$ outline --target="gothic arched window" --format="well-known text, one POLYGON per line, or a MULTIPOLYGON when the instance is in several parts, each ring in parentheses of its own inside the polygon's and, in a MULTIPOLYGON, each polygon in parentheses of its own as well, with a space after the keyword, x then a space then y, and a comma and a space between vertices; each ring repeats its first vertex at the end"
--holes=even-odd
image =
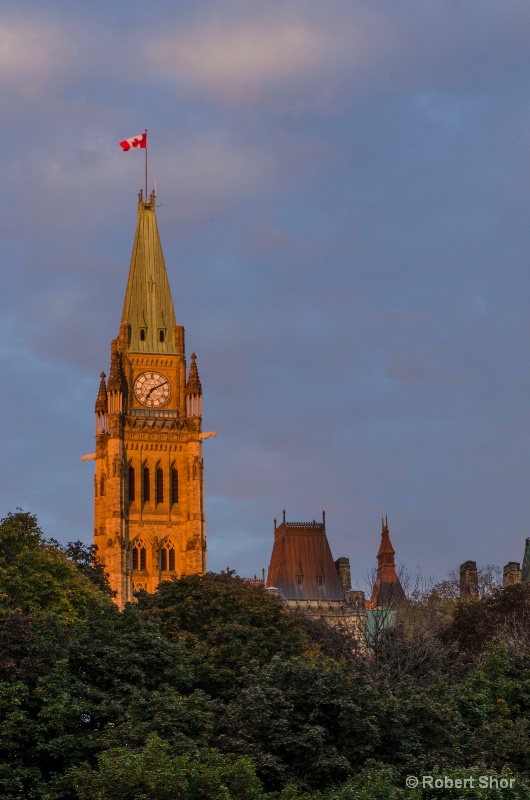
POLYGON ((156 503, 158 504, 163 502, 164 498, 164 480, 163 469, 160 467, 156 467, 156 503))
POLYGON ((162 571, 175 571, 175 565, 176 561, 175 556, 175 550, 174 546, 171 542, 167 541, 161 546, 160 557, 160 565, 162 571))
POLYGON ((150 501, 150 471, 148 466, 144 466, 143 471, 143 501, 146 502, 150 501))
POLYGON ((174 465, 171 469, 171 505, 178 503, 179 497, 179 487, 178 472, 174 465))
POLYGON ((131 465, 128 471, 128 496, 129 502, 133 502, 135 499, 135 468, 131 465))
POLYGON ((141 540, 137 540, 133 547, 132 556, 133 566, 133 570, 146 571, 146 559, 147 549, 145 543, 141 540))

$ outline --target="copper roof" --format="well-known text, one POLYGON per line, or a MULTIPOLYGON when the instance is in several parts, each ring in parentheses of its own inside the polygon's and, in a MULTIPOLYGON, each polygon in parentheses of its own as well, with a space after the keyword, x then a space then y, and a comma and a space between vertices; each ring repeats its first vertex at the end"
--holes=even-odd
POLYGON ((305 601, 310 600, 340 601, 345 599, 344 590, 334 563, 326 535, 324 522, 288 522, 284 521, 275 530, 275 539, 266 583, 266 587, 275 587, 280 590, 284 599, 305 601))
POLYGON ((172 354, 176 352, 174 333, 176 322, 174 310, 156 219, 154 191, 144 203, 141 191, 138 206, 138 218, 121 323, 130 325, 130 336, 129 353, 172 354))

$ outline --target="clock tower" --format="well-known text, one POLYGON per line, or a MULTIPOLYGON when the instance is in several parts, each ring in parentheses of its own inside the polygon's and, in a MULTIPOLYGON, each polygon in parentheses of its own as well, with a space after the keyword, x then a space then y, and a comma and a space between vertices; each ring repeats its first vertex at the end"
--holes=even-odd
POLYGON ((189 574, 204 573, 206 568, 206 547, 203 493, 202 424, 202 390, 194 353, 187 373, 186 366, 184 328, 177 324, 156 221, 154 192, 144 199, 140 190, 138 201, 138 219, 119 334, 112 342, 109 381, 102 372, 96 405, 95 506, 94 540, 99 558, 109 576, 116 602, 121 608, 139 588, 153 592, 160 581, 189 574))

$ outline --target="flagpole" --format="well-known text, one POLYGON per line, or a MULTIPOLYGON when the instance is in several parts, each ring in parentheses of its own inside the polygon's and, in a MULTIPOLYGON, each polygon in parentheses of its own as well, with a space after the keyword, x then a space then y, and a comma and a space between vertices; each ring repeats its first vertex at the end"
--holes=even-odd
POLYGON ((145 129, 146 138, 145 159, 145 201, 148 202, 148 170, 147 147, 147 129, 145 129))

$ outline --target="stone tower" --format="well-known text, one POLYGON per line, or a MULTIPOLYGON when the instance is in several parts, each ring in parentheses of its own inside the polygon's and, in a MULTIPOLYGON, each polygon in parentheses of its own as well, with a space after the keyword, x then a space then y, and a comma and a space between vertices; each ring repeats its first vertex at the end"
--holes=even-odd
POLYGON ((121 607, 133 597, 133 592, 142 588, 152 593, 161 580, 205 572, 206 563, 201 416, 202 390, 194 353, 186 381, 184 328, 177 324, 156 221, 154 191, 145 201, 139 192, 138 218, 119 336, 112 341, 110 371, 107 384, 102 372, 95 410, 96 416, 95 528, 94 541, 98 548, 98 558, 104 565, 116 594, 116 603, 121 607))

